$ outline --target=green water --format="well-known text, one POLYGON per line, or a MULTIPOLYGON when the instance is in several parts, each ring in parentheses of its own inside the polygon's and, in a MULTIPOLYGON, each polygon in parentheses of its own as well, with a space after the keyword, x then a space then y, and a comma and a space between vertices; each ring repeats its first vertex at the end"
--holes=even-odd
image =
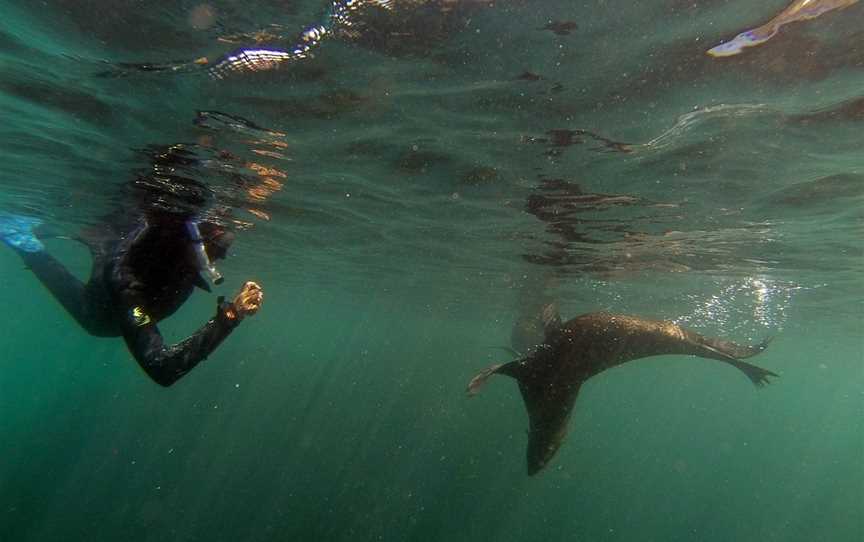
MULTIPOLYGON (((435 16, 406 38, 390 27, 364 29, 366 40, 326 42, 313 59, 286 70, 215 82, 195 74, 95 75, 118 63, 186 59, 228 51, 217 36, 280 23, 292 34, 321 15, 323 2, 306 1, 244 9, 231 2, 210 2, 222 25, 199 30, 187 18, 199 2, 82 4, 57 0, 43 5, 5 1, 0 46, 1 140, 0 198, 6 210, 40 216, 55 235, 70 235, 113 206, 113 191, 148 164, 134 149, 212 138, 218 148, 286 173, 281 187, 262 201, 215 168, 193 171, 215 188, 239 232, 218 295, 229 295, 247 278, 262 282, 265 307, 236 330, 212 356, 171 388, 159 388, 136 365, 121 340, 87 337, 9 250, 0 246, 0 282, 6 319, 0 345, 0 541, 153 540, 202 541, 317 540, 856 541, 864 539, 864 314, 862 290, 862 82, 864 7, 857 5, 784 30, 775 40, 722 63, 703 55, 706 49, 776 14, 786 2, 515 2, 475 3, 455 12, 439 40, 423 40, 435 16), (551 277, 546 294, 558 299, 565 318, 602 309, 673 320, 705 334, 747 342, 775 339, 753 362, 782 375, 762 390, 725 364, 691 357, 653 357, 607 371, 582 386, 564 446, 546 470, 531 478, 525 474, 527 416, 514 381, 496 376, 477 398, 466 398, 465 385, 482 367, 505 359, 518 300, 537 276, 551 277), (192 124, 197 110, 222 110, 284 135, 204 129, 192 124), (550 196, 550 178, 579 185, 546 221, 530 210, 531 197, 550 196), (587 130, 634 147, 630 153, 611 152, 589 136, 580 145, 554 146, 552 130, 587 130), (551 20, 579 23, 568 37, 541 30, 551 20), (526 70, 544 77, 535 83, 517 79, 526 70)), ((185 337, 213 314, 214 296, 200 292, 160 328, 172 343, 185 337)), ((85 278, 90 258, 79 244, 52 237, 47 249, 85 278)))

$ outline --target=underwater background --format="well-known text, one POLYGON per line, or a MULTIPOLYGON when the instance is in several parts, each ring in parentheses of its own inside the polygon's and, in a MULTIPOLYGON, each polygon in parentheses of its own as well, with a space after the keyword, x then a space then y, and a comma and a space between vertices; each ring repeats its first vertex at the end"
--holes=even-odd
POLYGON ((0 1, 0 210, 42 218, 47 248, 84 279, 90 269, 87 249, 70 239, 111 210, 122 187, 134 180, 158 185, 166 179, 153 163, 170 148, 193 157, 171 171, 210 187, 213 213, 238 233, 222 271, 227 281, 211 295, 200 292, 160 327, 171 342, 182 339, 212 316, 216 294, 229 296, 249 278, 262 283, 266 302, 211 357, 170 389, 157 386, 138 368, 121 339, 97 339, 84 334, 7 247, 0 247, 4 324, 0 349, 0 541, 95 540, 185 541, 331 540, 864 541, 864 71, 864 4, 784 26, 772 40, 725 59, 706 55, 708 49, 772 18, 789 4, 786 0, 396 1, 358 11, 350 31, 321 42, 310 55, 275 69, 216 77, 206 68, 237 47, 288 45, 327 12, 328 1, 0 1), (702 333, 748 343, 775 338, 755 363, 782 375, 761 390, 721 363, 690 357, 653 357, 606 372, 583 385, 564 445, 550 466, 532 478, 524 471, 527 416, 514 381, 498 376, 478 398, 466 398, 466 382, 489 363, 504 361, 520 303, 536 294, 557 299, 565 318, 599 309, 671 320, 702 333))

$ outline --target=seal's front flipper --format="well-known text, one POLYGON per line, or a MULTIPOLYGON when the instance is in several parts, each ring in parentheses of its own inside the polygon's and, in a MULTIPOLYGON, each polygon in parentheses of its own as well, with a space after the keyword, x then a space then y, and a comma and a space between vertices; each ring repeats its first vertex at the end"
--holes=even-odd
POLYGON ((472 378, 466 390, 469 396, 475 395, 479 392, 479 388, 483 386, 490 376, 494 374, 504 374, 516 378, 515 371, 518 366, 518 362, 514 361, 509 363, 501 364, 496 364, 488 367, 472 378))
POLYGON ((0 218, 0 240, 12 248, 22 252, 33 253, 44 251, 44 246, 35 235, 33 231, 35 228, 42 224, 41 220, 36 218, 18 215, 2 215, 0 218))

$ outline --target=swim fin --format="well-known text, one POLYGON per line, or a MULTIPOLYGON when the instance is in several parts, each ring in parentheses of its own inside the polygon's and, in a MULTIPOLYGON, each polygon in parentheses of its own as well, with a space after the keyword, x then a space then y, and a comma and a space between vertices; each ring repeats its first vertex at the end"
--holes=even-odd
POLYGON ((41 220, 36 218, 18 215, 0 215, 0 240, 12 248, 23 252, 34 253, 44 250, 44 246, 40 240, 34 234, 33 229, 42 224, 41 220))

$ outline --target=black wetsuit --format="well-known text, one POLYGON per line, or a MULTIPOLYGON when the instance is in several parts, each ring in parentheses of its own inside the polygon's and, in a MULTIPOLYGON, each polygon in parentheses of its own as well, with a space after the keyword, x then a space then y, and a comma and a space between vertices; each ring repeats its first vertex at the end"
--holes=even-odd
POLYGON ((81 283, 59 262, 45 251, 31 253, 19 252, 26 263, 42 283, 84 329, 94 336, 107 337, 122 336, 138 363, 153 380, 163 386, 171 385, 214 351, 239 323, 232 303, 219 299, 215 316, 188 338, 174 345, 165 345, 157 325, 160 320, 174 313, 188 298, 196 286, 208 289, 191 257, 191 241, 182 221, 175 220, 150 226, 143 220, 111 238, 88 242, 93 258, 91 277, 86 284, 81 283))

